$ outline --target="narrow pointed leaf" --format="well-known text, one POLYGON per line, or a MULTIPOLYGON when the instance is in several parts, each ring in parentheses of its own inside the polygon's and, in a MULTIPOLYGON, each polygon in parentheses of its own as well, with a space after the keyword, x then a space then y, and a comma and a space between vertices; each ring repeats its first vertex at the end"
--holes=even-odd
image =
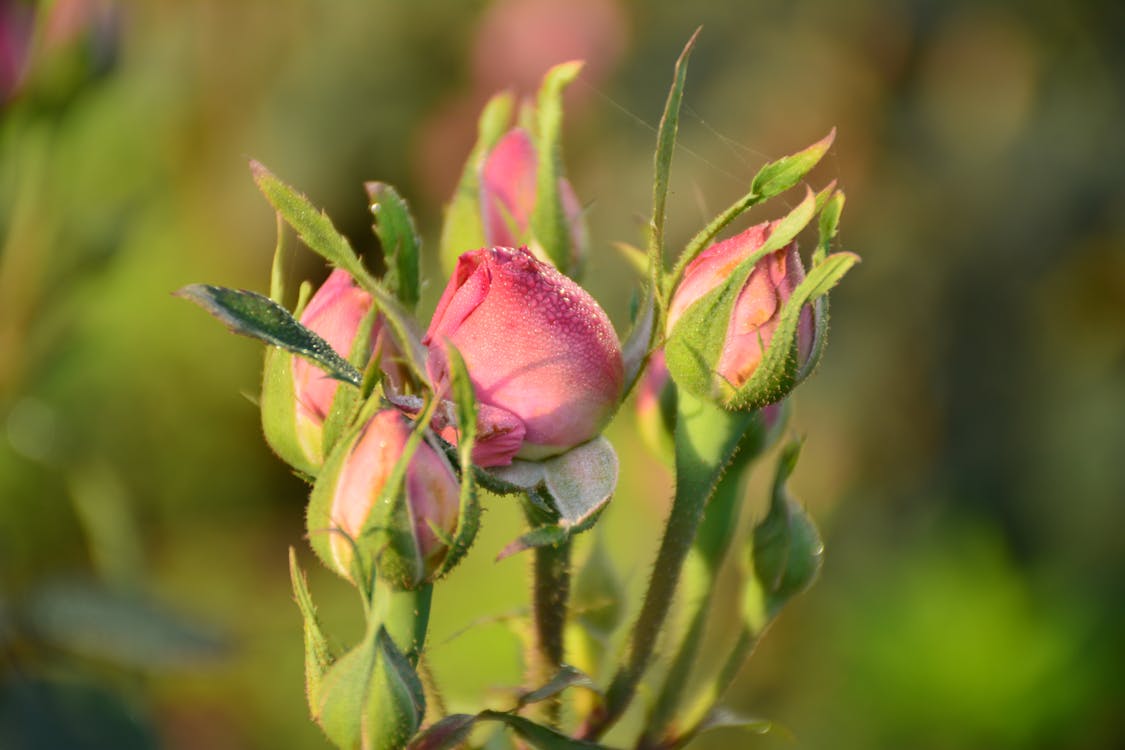
POLYGON ((506 546, 498 555, 496 559, 500 561, 520 552, 537 547, 554 546, 566 541, 570 535, 569 530, 556 525, 545 525, 533 529, 506 546))
POLYGON ((539 92, 536 116, 536 147, 538 162, 537 168, 535 205, 531 219, 532 233, 552 263, 564 273, 573 276, 578 274, 577 261, 572 252, 573 240, 569 221, 563 206, 560 184, 563 174, 561 150, 561 136, 563 115, 562 96, 564 90, 577 78, 583 63, 576 61, 556 65, 546 73, 539 92))
POLYGON ((750 191, 765 200, 788 190, 800 182, 821 160, 835 139, 837 129, 833 128, 824 138, 801 151, 764 165, 752 180, 750 191))
POLYGON ((456 407, 459 433, 457 449, 461 482, 458 526, 451 545, 435 577, 444 576, 460 562, 474 541, 480 526, 480 507, 472 461, 472 453, 477 433, 477 407, 474 390, 463 357, 451 343, 447 348, 452 382, 453 395, 456 407))
POLYGON ((658 308, 662 313, 664 306, 664 229, 666 214, 666 203, 669 186, 671 163, 677 138, 679 118, 690 55, 701 31, 701 26, 693 33, 676 62, 673 79, 658 130, 656 150, 654 156, 653 210, 649 230, 648 246, 649 266, 649 282, 658 308))
POLYGON ((491 711, 484 711, 479 714, 479 720, 495 720, 503 723, 511 729, 532 748, 536 750, 604 750, 603 746, 587 741, 574 739, 549 728, 517 715, 503 712, 491 711))
POLYGON ((256 161, 251 161, 250 166, 253 177, 260 190, 274 208, 297 232, 302 241, 311 249, 339 268, 347 270, 357 279, 367 274, 358 257, 344 236, 338 232, 327 215, 315 208, 307 198, 279 179, 263 165, 256 161))
POLYGON ((290 546, 289 552, 290 574, 295 597, 303 619, 304 630, 306 690, 310 711, 315 719, 320 709, 321 683, 324 675, 335 660, 333 652, 321 629, 315 606, 312 601, 304 575, 297 563, 295 550, 290 546))
POLYGON ((410 314, 390 291, 369 273, 348 241, 335 227, 327 215, 316 209, 306 197, 279 179, 258 162, 251 162, 251 171, 260 189, 281 217, 296 230, 299 236, 308 247, 335 266, 348 271, 364 290, 371 294, 377 306, 383 312, 395 340, 406 359, 406 363, 421 382, 426 382, 424 363, 425 351, 420 342, 420 334, 410 314))
POLYGON ((829 199, 820 215, 819 222, 819 237, 817 247, 812 258, 812 262, 814 266, 823 261, 829 251, 832 240, 836 237, 840 219, 845 203, 845 194, 841 191, 835 191, 829 199))
POLYGON ((298 323, 288 311, 267 297, 253 292, 203 284, 193 284, 176 291, 175 295, 194 302, 225 324, 234 333, 251 337, 282 348, 305 358, 322 369, 332 378, 357 386, 361 383, 361 375, 358 370, 338 354, 331 346, 315 333, 298 323))
POLYGON ((467 714, 454 714, 445 717, 431 726, 424 732, 416 737, 408 746, 408 750, 449 750, 459 746, 468 739, 473 726, 477 719, 477 715, 467 714))
POLYGON ((408 310, 413 310, 419 301, 421 288, 420 261, 421 242, 407 204, 392 186, 381 182, 368 182, 365 186, 368 195, 370 208, 375 220, 374 229, 381 245, 387 270, 383 280, 384 284, 408 310))
POLYGON ((577 686, 593 688, 594 684, 588 675, 569 665, 563 665, 557 673, 545 684, 539 688, 525 693, 521 695, 517 705, 517 710, 531 704, 544 701, 553 698, 569 688, 577 686))

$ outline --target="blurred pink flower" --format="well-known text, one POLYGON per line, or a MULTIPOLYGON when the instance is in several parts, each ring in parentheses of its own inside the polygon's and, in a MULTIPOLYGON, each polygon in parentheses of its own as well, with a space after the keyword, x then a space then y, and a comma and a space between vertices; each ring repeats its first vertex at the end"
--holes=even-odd
POLYGON ((455 272, 439 302, 423 343, 429 347, 427 369, 437 391, 447 388, 450 380, 444 342, 452 343, 464 357, 481 408, 482 428, 474 461, 485 466, 509 464, 513 457, 536 459, 557 454, 595 437, 612 417, 623 390, 623 367, 620 345, 609 318, 587 292, 551 266, 536 260, 526 249, 496 248, 471 251, 460 256, 455 272), (520 427, 525 431, 519 445, 515 439, 520 427))
MULTIPOLYGON (((483 226, 487 243, 492 246, 514 247, 526 243, 537 196, 538 155, 529 134, 523 128, 514 128, 501 138, 487 156, 481 168, 480 187, 480 200, 483 226)), ((582 208, 569 182, 563 178, 559 182, 560 197, 570 230, 572 268, 576 267, 586 252, 587 239, 582 218, 582 208)))

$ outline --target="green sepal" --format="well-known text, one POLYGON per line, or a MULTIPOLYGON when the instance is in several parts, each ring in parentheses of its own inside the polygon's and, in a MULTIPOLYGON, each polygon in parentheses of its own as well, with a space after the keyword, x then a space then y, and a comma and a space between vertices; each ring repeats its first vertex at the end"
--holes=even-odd
POLYGON ((554 65, 545 75, 538 94, 535 135, 537 159, 536 198, 530 224, 533 236, 549 260, 562 272, 573 277, 580 276, 584 259, 581 252, 575 252, 570 224, 563 206, 560 185, 563 175, 561 151, 561 137, 563 113, 562 96, 565 89, 577 78, 583 64, 580 60, 554 65))
POLYGON ((372 367, 378 374, 381 352, 372 352, 372 331, 375 320, 379 313, 377 307, 373 305, 362 318, 348 357, 350 363, 359 370, 364 371, 363 382, 360 389, 337 389, 328 414, 323 424, 322 435, 322 454, 330 453, 347 428, 352 422, 360 406, 361 399, 370 394, 368 381, 372 367))
POLYGON ((754 177, 751 184, 751 193, 759 196, 761 200, 766 200, 788 190, 796 185, 818 164, 831 146, 836 136, 836 128, 832 129, 824 138, 799 152, 782 158, 763 166, 754 177))
POLYGON ((484 232, 480 198, 480 168, 487 156, 509 127, 515 103, 513 95, 508 91, 494 96, 485 106, 478 121, 478 138, 467 160, 453 198, 446 208, 440 243, 440 256, 443 270, 447 276, 452 275, 459 256, 465 252, 485 247, 487 243, 484 232))
POLYGON ((828 256, 821 264, 812 268, 805 280, 798 285, 782 309, 779 323, 757 369, 748 381, 732 395, 728 396, 727 402, 733 409, 757 408, 780 400, 809 375, 816 367, 825 347, 827 334, 827 292, 860 260, 857 255, 846 251, 828 256), (813 304, 814 326, 814 340, 808 361, 799 363, 797 328, 802 308, 809 303, 813 304))
POLYGON ((463 357, 452 344, 447 344, 447 356, 452 382, 452 393, 457 411, 458 435, 457 453, 460 477, 460 508, 457 528, 445 557, 434 575, 435 579, 446 575, 461 561, 474 541, 480 526, 480 507, 472 461, 472 451, 475 444, 477 432, 477 405, 474 390, 463 357))
POLYGON ((533 750, 607 750, 604 746, 591 742, 572 738, 513 713, 491 710, 486 710, 475 715, 459 714, 448 716, 419 735, 409 746, 408 750, 449 750, 459 746, 467 739, 472 728, 477 722, 494 721, 502 723, 512 730, 533 750))
POLYGON ((246 290, 237 290, 205 284, 192 284, 179 289, 174 295, 194 302, 226 325, 232 332, 250 337, 280 347, 305 358, 337 380, 357 386, 361 383, 362 376, 357 369, 344 359, 322 338, 301 324, 286 310, 268 297, 246 290))
POLYGON ((610 500, 617 483, 619 463, 611 443, 602 435, 563 453, 541 461, 514 460, 510 466, 493 468, 490 472, 504 482, 523 488, 529 500, 540 510, 546 505, 550 521, 527 532, 501 552, 501 558, 532 547, 553 546, 591 527, 610 500))
POLYGON ((420 727, 425 709, 425 701, 421 682, 414 670, 383 627, 373 622, 361 643, 338 660, 325 674, 321 688, 321 700, 318 721, 328 738, 343 750, 401 750, 420 727))
POLYGON ((302 614, 305 651, 305 673, 307 698, 311 716, 316 720, 321 709, 321 691, 324 675, 336 660, 334 652, 322 631, 303 571, 298 566, 295 550, 290 546, 289 551, 290 574, 296 602, 302 614))
POLYGON ((796 185, 821 160, 835 138, 835 127, 826 137, 798 153, 781 158, 762 167, 752 180, 751 190, 722 212, 690 240, 667 281, 667 292, 671 292, 678 283, 687 265, 699 255, 725 227, 752 207, 796 185))
MULTIPOLYGON (((752 253, 735 268, 724 281, 687 308, 671 331, 665 346, 666 361, 670 372, 679 387, 697 396, 727 402, 733 394, 733 388, 716 375, 714 369, 719 359, 726 339, 732 311, 739 294, 759 260, 789 244, 815 216, 816 196, 809 190, 804 200, 779 222, 762 246, 752 253)), ((785 395, 783 391, 775 398, 747 406, 753 408, 778 400, 785 395)), ((775 333, 770 348, 783 338, 775 333)), ((795 339, 787 342, 790 350, 796 346, 795 339)), ((756 375, 764 369, 759 365, 756 375)))
POLYGON ((259 402, 263 433, 270 448, 284 461, 298 471, 314 477, 320 470, 323 460, 321 429, 315 425, 302 426, 298 421, 295 389, 292 371, 293 355, 277 347, 268 347, 265 353, 261 394, 259 402), (302 439, 302 427, 305 431, 302 439))
POLYGON ((819 234, 817 247, 812 257, 812 264, 816 265, 823 261, 827 256, 832 240, 836 237, 840 219, 845 203, 845 193, 836 189, 828 199, 825 206, 821 212, 818 225, 819 234))
MULTIPOLYGON (((360 550, 371 550, 378 576, 398 589, 414 589, 426 584, 430 579, 415 530, 415 519, 406 484, 406 473, 414 454, 428 436, 430 423, 437 405, 436 399, 431 399, 417 420, 414 428, 382 489, 379 497, 366 519, 360 532, 358 541, 360 550)), ((431 448, 442 458, 441 450, 427 441, 431 448)))
POLYGON ((405 201, 391 185, 380 182, 367 182, 365 186, 374 220, 374 230, 380 242, 386 267, 383 283, 393 293, 406 309, 412 311, 416 308, 421 291, 420 257, 421 243, 414 220, 405 201))
POLYGON ((284 300, 287 290, 287 277, 284 250, 285 223, 281 216, 277 214, 276 219, 277 240, 271 265, 270 286, 269 298, 280 305, 284 305, 284 300))
POLYGON ((282 218, 294 229, 305 244, 336 267, 346 270, 364 290, 371 294, 375 304, 383 314, 393 337, 408 366, 420 382, 428 382, 424 367, 425 351, 420 342, 420 333, 411 315, 391 292, 368 272, 346 238, 336 229, 327 215, 316 209, 306 197, 279 179, 260 163, 251 160, 251 171, 260 190, 282 218))
POLYGON ((789 494, 787 482, 797 463, 801 446, 800 442, 793 442, 786 446, 779 458, 771 494, 771 502, 766 516, 755 526, 748 546, 752 577, 745 603, 745 618, 752 631, 760 633, 766 624, 775 617, 783 605, 793 597, 807 589, 814 581, 822 565, 823 546, 819 533, 810 516, 789 494))

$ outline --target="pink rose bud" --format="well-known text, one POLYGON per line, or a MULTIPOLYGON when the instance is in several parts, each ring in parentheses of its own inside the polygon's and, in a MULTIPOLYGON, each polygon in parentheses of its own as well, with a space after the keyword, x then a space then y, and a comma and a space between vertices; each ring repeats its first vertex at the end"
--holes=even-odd
MULTIPOLYGON (((521 128, 514 128, 502 137, 488 154, 481 168, 480 185, 480 201, 485 240, 488 245, 512 247, 529 245, 539 258, 544 256, 531 232, 531 221, 537 197, 538 156, 529 134, 521 128)), ((570 229, 571 249, 569 271, 578 268, 586 254, 587 240, 580 204, 569 182, 563 178, 559 183, 560 200, 570 229)))
MULTIPOLYGON (((716 377, 728 390, 740 388, 753 376, 770 344, 786 303, 805 275, 795 241, 777 251, 764 256, 758 261, 738 293, 725 328, 726 333, 720 354, 713 367, 716 377)), ((669 308, 667 330, 670 339, 682 315, 693 305, 725 282, 736 267, 763 245, 778 222, 766 222, 752 227, 732 238, 713 244, 687 265, 683 277, 672 298, 669 308)), ((813 305, 807 304, 800 310, 796 337, 798 370, 804 370, 810 358, 817 333, 813 305)))
POLYGON ((381 509, 386 517, 378 522, 381 529, 391 528, 388 534, 364 534, 364 527, 377 504, 412 432, 411 422, 398 409, 387 409, 377 413, 357 437, 340 467, 331 490, 330 526, 347 534, 332 533, 328 538, 333 564, 338 573, 352 580, 354 552, 371 555, 381 576, 391 575, 403 588, 411 588, 429 579, 441 563, 448 549, 447 540, 453 537, 458 525, 460 503, 458 481, 446 457, 423 439, 409 460, 399 496, 390 500, 390 506, 403 501, 407 513, 396 513, 385 506, 381 509), (394 528, 404 520, 406 528, 394 528))
POLYGON ((613 414, 623 391, 623 365, 619 342, 607 315, 587 292, 551 266, 533 258, 526 249, 496 248, 470 251, 460 256, 454 273, 439 302, 423 343, 429 347, 426 370, 439 393, 450 385, 444 344, 447 340, 462 353, 480 405, 481 426, 473 458, 481 466, 507 465, 514 457, 538 459, 561 453, 598 435, 613 414), (511 439, 522 428, 522 440, 511 439))
MULTIPOLYGON (((336 268, 316 292, 300 318, 300 323, 318 335, 345 359, 350 359, 352 347, 364 317, 370 312, 373 303, 369 294, 361 289, 348 272, 336 268)), ((295 358, 293 365, 294 394, 297 398, 297 430, 310 450, 318 453, 324 422, 332 408, 332 402, 341 384, 314 364, 302 358, 295 358)), ((394 363, 393 345, 382 329, 382 315, 373 320, 367 354, 363 360, 369 360, 376 349, 380 349, 391 382, 401 377, 394 363)))
MULTIPOLYGON (((296 468, 314 475, 324 460, 322 441, 323 426, 341 384, 315 365, 302 358, 272 349, 267 356, 262 398, 263 426, 267 440, 278 455, 296 468)), ((347 271, 335 270, 309 300, 299 322, 322 337, 341 356, 348 359, 364 317, 370 312, 373 302, 369 294, 359 288, 347 271)), ((395 355, 392 343, 383 331, 382 317, 377 315, 372 324, 367 360, 378 349, 382 350, 384 366, 392 382, 401 378, 400 370, 391 363, 395 355)))

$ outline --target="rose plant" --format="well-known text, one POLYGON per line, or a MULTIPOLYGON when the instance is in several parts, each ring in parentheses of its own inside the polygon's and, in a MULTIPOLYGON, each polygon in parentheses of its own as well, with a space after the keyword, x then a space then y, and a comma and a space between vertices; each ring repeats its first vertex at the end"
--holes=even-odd
POLYGON ((290 314, 282 242, 276 254, 269 295, 196 284, 180 290, 237 331, 268 342, 261 402, 264 435, 277 454, 311 484, 307 539, 322 562, 357 588, 366 624, 362 639, 341 653, 324 633, 293 550, 289 568, 304 627, 307 694, 311 716, 339 748, 438 750, 462 745, 479 722, 500 722, 530 748, 596 748, 634 700, 678 588, 686 589, 682 631, 675 634, 634 747, 678 749, 712 725, 728 682, 785 603, 814 580, 823 550, 814 523, 787 491, 800 443, 781 448, 768 508, 747 539, 735 533, 744 499, 741 478, 781 440, 791 392, 816 366, 825 344, 828 292, 858 259, 848 252, 831 252, 845 198, 834 184, 805 196, 789 213, 720 240, 718 236, 747 210, 800 184, 829 149, 835 135, 760 168, 745 194, 686 243, 672 267, 665 266, 664 205, 692 37, 678 61, 657 139, 652 217, 637 311, 623 343, 605 312, 577 281, 588 244, 579 203, 561 168, 561 92, 580 72, 578 63, 556 66, 513 127, 513 97, 501 94, 489 103, 443 228, 441 253, 451 276, 426 327, 413 316, 421 295, 420 242, 406 203, 388 184, 367 184, 386 273, 377 279, 327 217, 261 165, 251 165, 255 180, 282 220, 334 269, 314 295, 305 283, 290 314), (520 501, 530 528, 499 554, 530 552, 532 575, 525 681, 508 708, 440 716, 435 686, 419 678, 434 587, 471 549, 481 522, 481 504, 508 495, 520 501), (591 601, 617 614, 625 610, 605 556, 593 553, 572 587, 572 538, 595 525, 615 491, 619 459, 602 433, 634 385, 644 436, 675 469, 674 496, 649 583, 618 663, 606 647, 621 618, 590 616, 591 601), (735 554, 743 561, 742 623, 724 664, 714 673, 693 676, 720 566, 735 554), (799 256, 796 236, 816 220, 816 241, 807 264, 799 256), (696 700, 687 700, 683 688, 693 677, 705 687, 696 700))

